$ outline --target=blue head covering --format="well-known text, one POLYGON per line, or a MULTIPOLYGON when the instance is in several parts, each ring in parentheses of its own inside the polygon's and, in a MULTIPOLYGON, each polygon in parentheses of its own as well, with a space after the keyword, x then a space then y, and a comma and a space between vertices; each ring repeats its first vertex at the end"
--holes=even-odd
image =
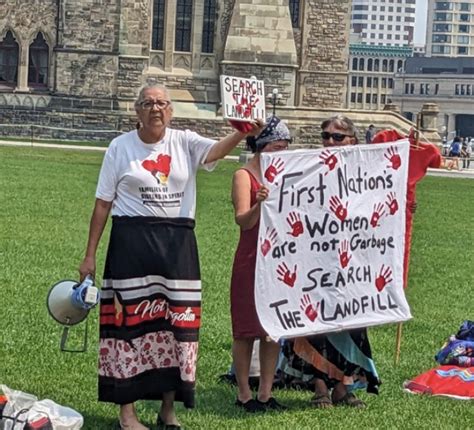
POLYGON ((257 136, 250 136, 246 139, 248 147, 254 152, 261 152, 267 144, 275 141, 284 140, 291 142, 291 138, 289 130, 285 123, 284 123, 276 116, 268 117, 266 126, 262 132, 257 136))

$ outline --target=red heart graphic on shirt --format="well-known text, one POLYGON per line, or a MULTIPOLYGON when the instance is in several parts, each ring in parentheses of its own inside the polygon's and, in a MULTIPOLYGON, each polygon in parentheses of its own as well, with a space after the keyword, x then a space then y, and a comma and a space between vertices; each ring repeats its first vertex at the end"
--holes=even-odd
POLYGON ((157 162, 153 160, 144 160, 142 163, 143 168, 144 168, 149 171, 154 175, 157 171, 157 162))
POLYGON ((142 163, 143 168, 149 171, 154 175, 158 172, 162 173, 165 177, 169 176, 171 160, 171 156, 163 154, 159 154, 156 161, 152 160, 144 160, 142 163))
POLYGON ((158 171, 166 176, 169 176, 171 160, 171 156, 162 154, 160 154, 157 159, 157 163, 156 163, 158 171))

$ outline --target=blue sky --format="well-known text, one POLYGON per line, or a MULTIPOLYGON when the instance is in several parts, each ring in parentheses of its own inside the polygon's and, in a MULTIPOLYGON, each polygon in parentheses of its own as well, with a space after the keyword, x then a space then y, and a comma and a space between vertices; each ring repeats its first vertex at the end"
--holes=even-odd
POLYGON ((415 21, 414 42, 417 44, 424 44, 425 42, 426 31, 427 9, 427 4, 428 0, 416 0, 415 13, 416 14, 415 21))

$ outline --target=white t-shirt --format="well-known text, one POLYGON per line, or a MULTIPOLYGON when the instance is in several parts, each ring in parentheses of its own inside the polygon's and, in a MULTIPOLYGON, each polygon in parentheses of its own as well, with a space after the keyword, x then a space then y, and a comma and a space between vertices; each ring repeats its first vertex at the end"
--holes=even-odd
POLYGON ((196 174, 199 166, 212 171, 216 163, 203 164, 215 140, 205 138, 190 130, 182 131, 167 128, 164 138, 156 144, 146 144, 140 139, 136 130, 129 132, 114 139, 107 149, 100 173, 96 194, 97 198, 113 203, 111 215, 126 216, 154 216, 171 218, 182 217, 194 219, 196 206, 196 174))

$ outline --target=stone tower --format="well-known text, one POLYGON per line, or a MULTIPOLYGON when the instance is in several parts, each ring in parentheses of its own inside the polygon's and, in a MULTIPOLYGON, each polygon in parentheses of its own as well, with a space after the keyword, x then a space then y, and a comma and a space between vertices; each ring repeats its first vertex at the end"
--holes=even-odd
POLYGON ((289 8, 287 0, 275 0, 271 2, 264 0, 236 0, 234 7, 223 54, 222 69, 223 74, 245 77, 255 76, 259 79, 263 79, 267 86, 267 93, 271 87, 278 88, 284 97, 285 104, 295 106, 295 89, 298 61, 289 8))
POLYGON ((306 0, 300 2, 300 25, 293 28, 289 9, 288 0, 235 0, 232 16, 229 26, 223 54, 222 73, 246 77, 253 75, 265 80, 267 89, 278 88, 284 96, 282 102, 285 106, 324 107, 342 107, 344 103, 349 50, 348 45, 350 25, 350 0, 306 0))

